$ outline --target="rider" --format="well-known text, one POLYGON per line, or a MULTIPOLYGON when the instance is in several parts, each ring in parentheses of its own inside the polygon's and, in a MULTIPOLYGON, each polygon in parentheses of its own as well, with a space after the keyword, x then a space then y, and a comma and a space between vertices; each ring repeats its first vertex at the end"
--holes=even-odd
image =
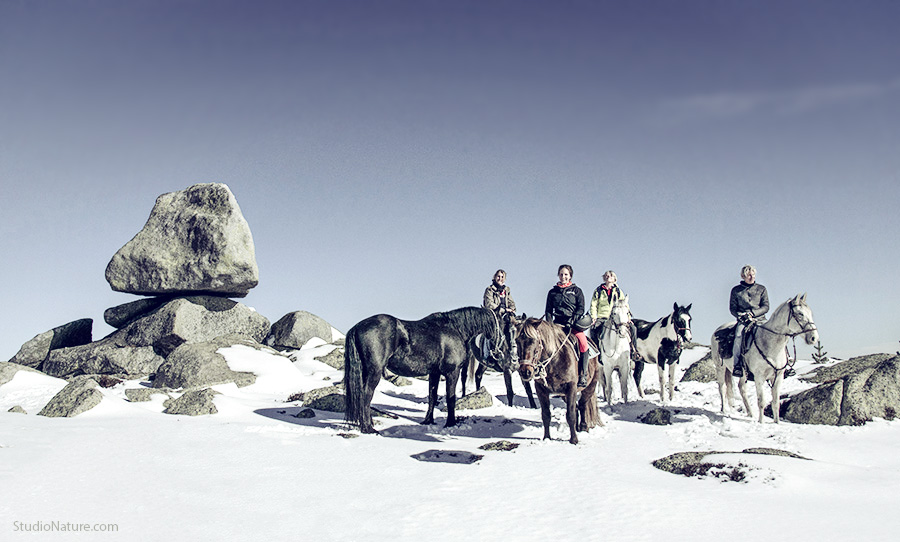
MULTIPOLYGON (((614 271, 609 270, 604 273, 603 277, 604 283, 596 288, 593 294, 590 305, 591 325, 591 332, 595 342, 599 344, 603 324, 609 317, 612 307, 618 299, 624 295, 617 285, 617 277, 614 271)), ((629 322, 629 327, 631 338, 631 344, 632 358, 638 357, 636 345, 636 327, 633 322, 629 322)))
POLYGON ((587 369, 589 357, 587 339, 584 334, 584 329, 590 326, 580 321, 584 315, 585 304, 584 295, 581 289, 572 282, 573 270, 569 264, 563 264, 558 269, 559 282, 548 292, 545 308, 545 320, 561 325, 567 334, 571 331, 577 340, 580 354, 578 366, 578 378, 577 387, 584 388, 587 384, 587 369))
POLYGON ((506 272, 502 269, 498 269, 495 273, 491 284, 485 290, 483 300, 483 307, 493 311, 499 316, 516 313, 516 308, 515 303, 511 296, 510 289, 505 283, 506 277, 506 272))
POLYGON ((745 265, 741 271, 742 281, 730 291, 730 312, 737 319, 733 349, 734 368, 732 374, 737 377, 743 377, 743 362, 741 355, 742 334, 747 325, 758 319, 763 320, 769 309, 769 302, 766 287, 756 282, 756 268, 751 265, 745 265))

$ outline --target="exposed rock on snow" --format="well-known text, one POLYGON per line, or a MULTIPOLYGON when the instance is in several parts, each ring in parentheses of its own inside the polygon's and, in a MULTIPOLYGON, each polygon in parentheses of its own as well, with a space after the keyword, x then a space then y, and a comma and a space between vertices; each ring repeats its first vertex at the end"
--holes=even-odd
POLYGON ((457 399, 456 409, 461 410, 467 410, 488 408, 493 406, 493 397, 483 385, 475 392, 457 399))
POLYGON ((169 414, 195 416, 212 414, 216 414, 218 411, 213 401, 214 397, 220 393, 208 388, 198 390, 193 390, 186 392, 176 399, 170 399, 164 402, 165 409, 164 413, 169 414))
POLYGON ((119 332, 123 334, 125 343, 134 346, 153 346, 157 353, 165 357, 182 344, 208 341, 221 336, 236 334, 245 336, 257 342, 262 342, 269 330, 270 325, 268 319, 243 304, 226 298, 213 296, 192 296, 175 298, 145 316, 133 321, 119 332))
POLYGON ((41 364, 46 360, 51 351, 61 348, 83 345, 91 342, 93 319, 80 319, 39 334, 21 346, 17 354, 8 361, 33 368, 40 368, 41 364))
POLYGON ((795 423, 838 425, 860 425, 877 417, 892 419, 900 412, 900 356, 873 355, 856 358, 828 367, 819 368, 814 376, 805 378, 812 381, 825 381, 820 385, 792 396, 781 408, 785 419, 795 423))
POLYGON ((195 184, 185 190, 159 195, 144 228, 114 255, 106 268, 106 278, 113 290, 135 294, 152 295, 211 293, 243 298, 258 282, 258 269, 255 257, 255 249, 250 229, 234 196, 226 185, 217 183, 195 184))
POLYGON ((93 378, 86 376, 80 376, 71 381, 48 402, 38 415, 49 417, 72 417, 87 411, 100 404, 103 396, 99 389, 99 384, 93 378))
POLYGON ((207 342, 183 344, 174 350, 159 367, 153 381, 153 388, 197 388, 234 382, 239 388, 252 384, 257 380, 253 373, 232 371, 229 367, 225 359, 217 350, 238 344, 253 344, 244 337, 231 335, 219 337, 207 342))
POLYGON ((311 313, 302 310, 289 313, 285 315, 272 325, 267 337, 262 342, 269 346, 280 348, 298 349, 304 346, 310 339, 317 337, 328 343, 332 343, 332 326, 323 319, 311 313))
POLYGON ((12 407, 6 412, 12 413, 16 413, 27 414, 27 413, 24 409, 24 408, 19 405, 16 405, 12 407))
POLYGON ((18 364, 6 362, 0 362, 0 386, 12 380, 12 379, 17 372, 21 370, 39 373, 40 371, 18 364))
POLYGON ((717 381, 715 364, 713 362, 708 352, 704 357, 690 365, 686 370, 681 382, 692 381, 705 383, 717 381))
POLYGON ((316 360, 339 370, 343 370, 345 357, 343 348, 335 348, 325 355, 320 357, 315 358, 316 360))
POLYGON ((51 351, 42 368, 43 372, 51 376, 64 377, 73 375, 110 374, 118 374, 132 376, 150 375, 163 362, 163 358, 157 354, 151 346, 137 347, 127 344, 120 334, 114 334, 104 339, 84 345, 60 349, 51 351))
POLYGON ((125 390, 125 395, 129 402, 146 402, 150 401, 152 395, 164 395, 168 397, 168 393, 167 390, 142 387, 144 388, 133 388, 125 390))
POLYGON ((671 413, 668 409, 662 408, 656 408, 639 417, 638 420, 642 423, 650 425, 671 425, 671 413))

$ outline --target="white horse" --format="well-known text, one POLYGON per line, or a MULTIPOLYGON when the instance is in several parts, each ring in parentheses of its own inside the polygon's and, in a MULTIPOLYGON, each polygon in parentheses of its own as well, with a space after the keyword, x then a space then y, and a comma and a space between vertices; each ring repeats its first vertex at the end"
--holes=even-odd
POLYGON ((603 382, 605 397, 608 404, 612 405, 612 372, 618 371, 623 402, 628 403, 628 384, 631 367, 630 349, 631 337, 630 327, 631 319, 627 294, 614 303, 609 316, 602 326, 599 342, 603 371, 603 382))
MULTIPOLYGON (((819 338, 812 312, 806 302, 806 294, 798 294, 777 307, 768 321, 758 324, 751 330, 749 350, 743 355, 744 365, 754 376, 758 407, 758 421, 762 424, 764 405, 763 392, 766 381, 772 386, 772 411, 775 424, 780 420, 780 385, 788 363, 786 345, 789 339, 802 335, 809 346, 816 343, 819 338)), ((715 364, 722 408, 720 412, 725 413, 727 396, 729 408, 734 409, 734 399, 732 373, 734 363, 732 357, 733 329, 737 322, 732 321, 721 326, 714 332, 711 341, 711 357, 715 364)), ((739 380, 738 386, 748 416, 753 416, 746 393, 747 370, 739 380)))
POLYGON ((661 402, 666 403, 666 365, 668 365, 668 399, 672 401, 674 393, 674 385, 675 365, 679 359, 683 342, 691 341, 691 316, 689 312, 692 304, 682 307, 675 302, 673 306, 673 313, 654 322, 650 322, 637 319, 633 319, 637 330, 636 344, 638 353, 644 362, 635 362, 634 379, 638 389, 639 396, 643 399, 644 395, 641 385, 641 376, 645 363, 656 365, 658 370, 661 402))

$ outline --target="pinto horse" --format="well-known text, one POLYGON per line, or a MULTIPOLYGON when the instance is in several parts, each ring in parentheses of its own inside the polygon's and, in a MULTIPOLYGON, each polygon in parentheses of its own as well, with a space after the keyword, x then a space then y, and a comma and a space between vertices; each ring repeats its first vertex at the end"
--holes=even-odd
POLYGON ((407 321, 383 314, 373 316, 359 322, 347 333, 345 341, 345 415, 348 423, 357 425, 362 433, 375 433, 370 407, 375 391, 385 369, 405 377, 429 376, 428 409, 423 424, 433 424, 438 388, 441 376, 446 379, 447 427, 455 425, 456 389, 461 368, 468 360, 472 339, 480 334, 486 336, 496 347, 490 356, 500 369, 516 365, 509 346, 514 339, 515 327, 511 322, 501 322, 492 311, 483 308, 467 307, 451 311, 435 313, 416 321, 407 321))
MULTIPOLYGON (((748 351, 742 355, 746 368, 753 374, 759 412, 758 421, 762 424, 764 406, 763 401, 764 381, 772 384, 772 410, 774 422, 778 424, 780 417, 780 386, 788 363, 786 350, 787 340, 802 335, 809 346, 815 344, 819 338, 812 312, 806 302, 806 294, 798 294, 777 307, 768 321, 757 324, 745 332, 750 334, 748 351)), ((734 407, 732 372, 733 368, 732 347, 736 322, 732 321, 721 326, 713 333, 711 341, 711 357, 716 367, 721 404, 721 412, 725 413, 727 396, 729 406, 734 407)), ((743 402, 748 416, 752 415, 745 387, 748 376, 746 370, 738 384, 743 402)))
POLYGON ((599 415, 596 393, 600 372, 597 356, 590 358, 587 370, 589 382, 585 389, 577 389, 579 352, 572 337, 565 334, 560 326, 537 318, 529 318, 519 324, 516 340, 520 356, 519 373, 525 383, 534 380, 540 405, 545 439, 550 439, 550 395, 562 395, 566 404, 566 418, 570 431, 569 443, 578 444, 577 431, 587 431, 594 427, 603 425, 599 415))
POLYGON ((635 362, 634 379, 638 389, 639 396, 643 398, 644 394, 641 384, 641 377, 645 363, 656 365, 658 370, 661 402, 666 403, 665 385, 666 381, 666 365, 668 365, 668 399, 672 401, 674 393, 674 380, 675 366, 680 356, 683 342, 691 340, 691 317, 689 313, 692 303, 683 308, 674 302, 672 313, 654 322, 635 319, 633 321, 637 330, 637 351, 643 362, 635 362))

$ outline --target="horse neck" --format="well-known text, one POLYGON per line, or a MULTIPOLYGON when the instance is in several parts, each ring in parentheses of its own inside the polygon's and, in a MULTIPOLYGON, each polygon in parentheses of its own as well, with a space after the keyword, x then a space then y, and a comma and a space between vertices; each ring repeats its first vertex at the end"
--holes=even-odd
POLYGON ((779 352, 787 343, 792 332, 791 327, 791 300, 788 300, 777 307, 773 312, 771 318, 758 326, 765 328, 764 331, 756 334, 757 341, 763 350, 769 350, 775 352, 779 352))

